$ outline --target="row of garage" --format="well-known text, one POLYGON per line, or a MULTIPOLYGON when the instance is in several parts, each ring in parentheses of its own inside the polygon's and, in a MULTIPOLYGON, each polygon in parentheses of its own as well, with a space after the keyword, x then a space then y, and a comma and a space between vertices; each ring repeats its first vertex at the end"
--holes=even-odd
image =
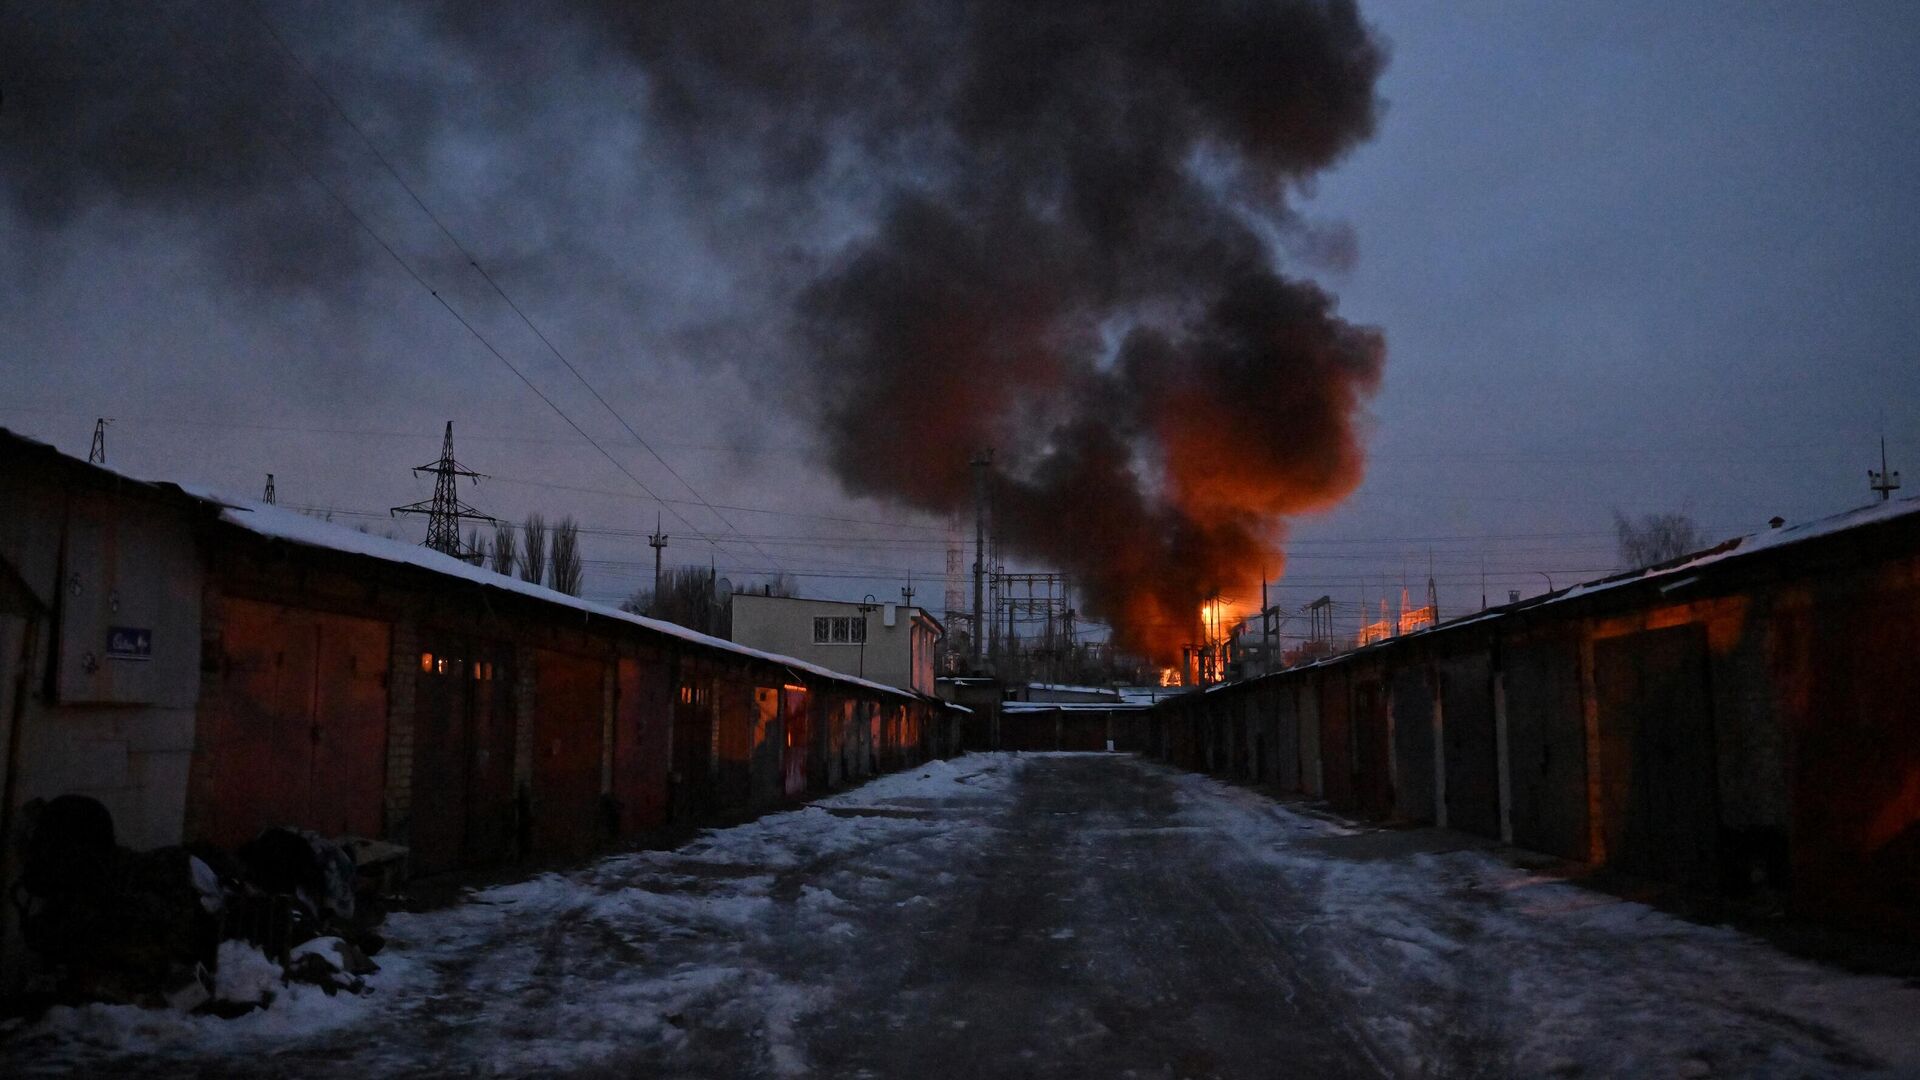
POLYGON ((0 680, 7 781, 3 832, 12 833, 26 804, 72 793, 98 800, 111 814, 122 842, 137 849, 203 841, 231 849, 277 824, 404 845, 412 874, 433 873, 523 859, 569 858, 630 842, 654 829, 728 820, 959 750, 967 710, 925 696, 767 654, 476 569, 436 553, 261 504, 230 502, 188 487, 134 480, 0 430, 0 680))
MULTIPOLYGON (((433 872, 533 855, 574 856, 659 828, 765 809, 874 774, 953 753, 961 711, 936 700, 695 638, 633 616, 516 591, 470 589, 386 563, 261 533, 256 521, 214 532, 204 635, 199 730, 187 797, 187 836, 233 845, 269 824, 297 823, 330 835, 385 836, 409 847, 413 872, 433 872)), ((227 519, 267 512, 227 510, 227 519)))
POLYGON ((1644 879, 1730 893, 1773 891, 1803 914, 1878 930, 1920 935, 1920 673, 1920 506, 1911 499, 1744 538, 1705 553, 1469 617, 1316 663, 1169 699, 1149 713, 1148 751, 1184 766, 1262 783, 1372 820, 1438 824, 1644 879))

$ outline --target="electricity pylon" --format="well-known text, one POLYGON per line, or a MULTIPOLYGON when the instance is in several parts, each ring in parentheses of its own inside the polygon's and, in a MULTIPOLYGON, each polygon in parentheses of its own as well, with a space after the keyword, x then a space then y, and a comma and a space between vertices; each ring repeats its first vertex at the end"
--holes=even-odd
POLYGON ((460 501, 457 494, 457 479, 463 476, 475 481, 485 476, 462 467, 453 456, 452 421, 447 421, 442 453, 438 460, 412 469, 415 475, 429 473, 435 476, 435 490, 431 499, 391 508, 390 515, 423 514, 428 517, 428 532, 423 545, 467 562, 478 563, 484 558, 483 553, 467 546, 461 538, 461 520, 468 520, 497 524, 495 519, 460 501))

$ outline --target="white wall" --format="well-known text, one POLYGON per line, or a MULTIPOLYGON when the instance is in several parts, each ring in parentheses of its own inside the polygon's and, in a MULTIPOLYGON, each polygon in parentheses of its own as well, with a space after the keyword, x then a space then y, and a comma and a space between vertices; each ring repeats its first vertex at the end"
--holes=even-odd
POLYGON ((939 637, 922 617, 915 617, 920 609, 894 605, 894 625, 886 626, 884 606, 876 603, 866 616, 867 630, 863 671, 862 647, 856 644, 815 644, 812 621, 817 617, 860 618, 859 604, 836 601, 740 594, 732 598, 732 638, 738 644, 794 657, 830 669, 929 694, 934 692, 933 659, 939 637))

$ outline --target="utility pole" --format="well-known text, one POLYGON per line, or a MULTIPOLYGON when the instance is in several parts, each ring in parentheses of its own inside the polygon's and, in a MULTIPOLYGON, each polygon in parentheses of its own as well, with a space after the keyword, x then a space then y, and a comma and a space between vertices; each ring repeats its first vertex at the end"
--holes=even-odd
POLYGON ((1900 474, 1896 471, 1889 471, 1886 450, 1886 441, 1883 435, 1880 440, 1881 460, 1881 470, 1877 471, 1869 469, 1870 490, 1877 492, 1883 502, 1889 500, 1891 492, 1900 488, 1900 474))
POLYGON ((263 496, 263 501, 270 506, 276 504, 276 491, 274 478, 274 474, 267 472, 263 496))
POLYGON ((912 578, 911 571, 909 571, 906 586, 901 589, 903 601, 903 607, 911 607, 915 591, 912 586, 912 578))
POLYGON ((461 521, 465 519, 497 524, 495 519, 460 501, 457 492, 457 479, 464 476, 475 482, 484 476, 461 466, 453 455, 452 421, 447 421, 445 429, 442 454, 436 461, 414 468, 414 474, 429 473, 435 477, 435 491, 431 499, 391 508, 390 515, 415 514, 428 516, 428 533, 423 545, 467 562, 477 562, 481 557, 479 553, 467 547, 460 536, 461 521))
POLYGON ((1271 607, 1268 591, 1268 579, 1263 569, 1261 592, 1261 634, 1263 661, 1263 671, 1270 672, 1278 667, 1278 657, 1277 638, 1278 625, 1277 612, 1271 607))
POLYGON ((986 635, 988 622, 984 608, 985 592, 986 556, 987 470, 991 467, 992 451, 988 450, 975 455, 969 463, 973 473, 976 522, 976 555, 973 568, 973 626, 970 641, 971 665, 977 672, 981 662, 983 639, 986 635))
POLYGON ((1014 625, 1014 579, 1006 576, 1006 564, 995 566, 996 577, 1000 578, 1000 603, 1006 604, 1006 636, 1000 637, 1000 655, 1006 658, 1006 671, 1011 671, 1018 661, 1018 632, 1014 625))
POLYGON ((97 418, 95 428, 93 432, 88 461, 94 464, 104 465, 106 461, 105 434, 106 425, 113 421, 109 418, 97 418))
POLYGON ((865 646, 868 635, 868 619, 871 612, 877 607, 875 596, 870 593, 864 596, 862 603, 858 605, 860 617, 859 668, 858 673, 860 678, 864 678, 864 654, 865 646))
POLYGON ((1427 580, 1427 604, 1430 610, 1433 625, 1438 625, 1441 621, 1437 598, 1437 583, 1435 577, 1434 562, 1431 550, 1429 556, 1429 576, 1427 580))
POLYGON ((667 545, 669 538, 661 529, 660 515, 656 513, 656 529, 649 537, 649 544, 654 552, 654 580, 651 613, 656 613, 660 610, 662 581, 662 551, 667 545))

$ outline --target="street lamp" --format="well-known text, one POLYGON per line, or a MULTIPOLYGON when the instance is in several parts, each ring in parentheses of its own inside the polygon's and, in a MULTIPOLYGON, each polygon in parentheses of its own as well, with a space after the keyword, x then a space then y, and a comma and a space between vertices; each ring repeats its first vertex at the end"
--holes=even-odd
POLYGON ((868 616, 876 607, 876 597, 870 593, 864 596, 863 601, 859 606, 861 629, 859 664, 859 677, 864 678, 864 650, 868 633, 868 616))
POLYGON ((1548 592, 1552 593, 1555 589, 1551 576, 1546 571, 1535 571, 1541 576, 1546 579, 1548 587, 1548 592))

